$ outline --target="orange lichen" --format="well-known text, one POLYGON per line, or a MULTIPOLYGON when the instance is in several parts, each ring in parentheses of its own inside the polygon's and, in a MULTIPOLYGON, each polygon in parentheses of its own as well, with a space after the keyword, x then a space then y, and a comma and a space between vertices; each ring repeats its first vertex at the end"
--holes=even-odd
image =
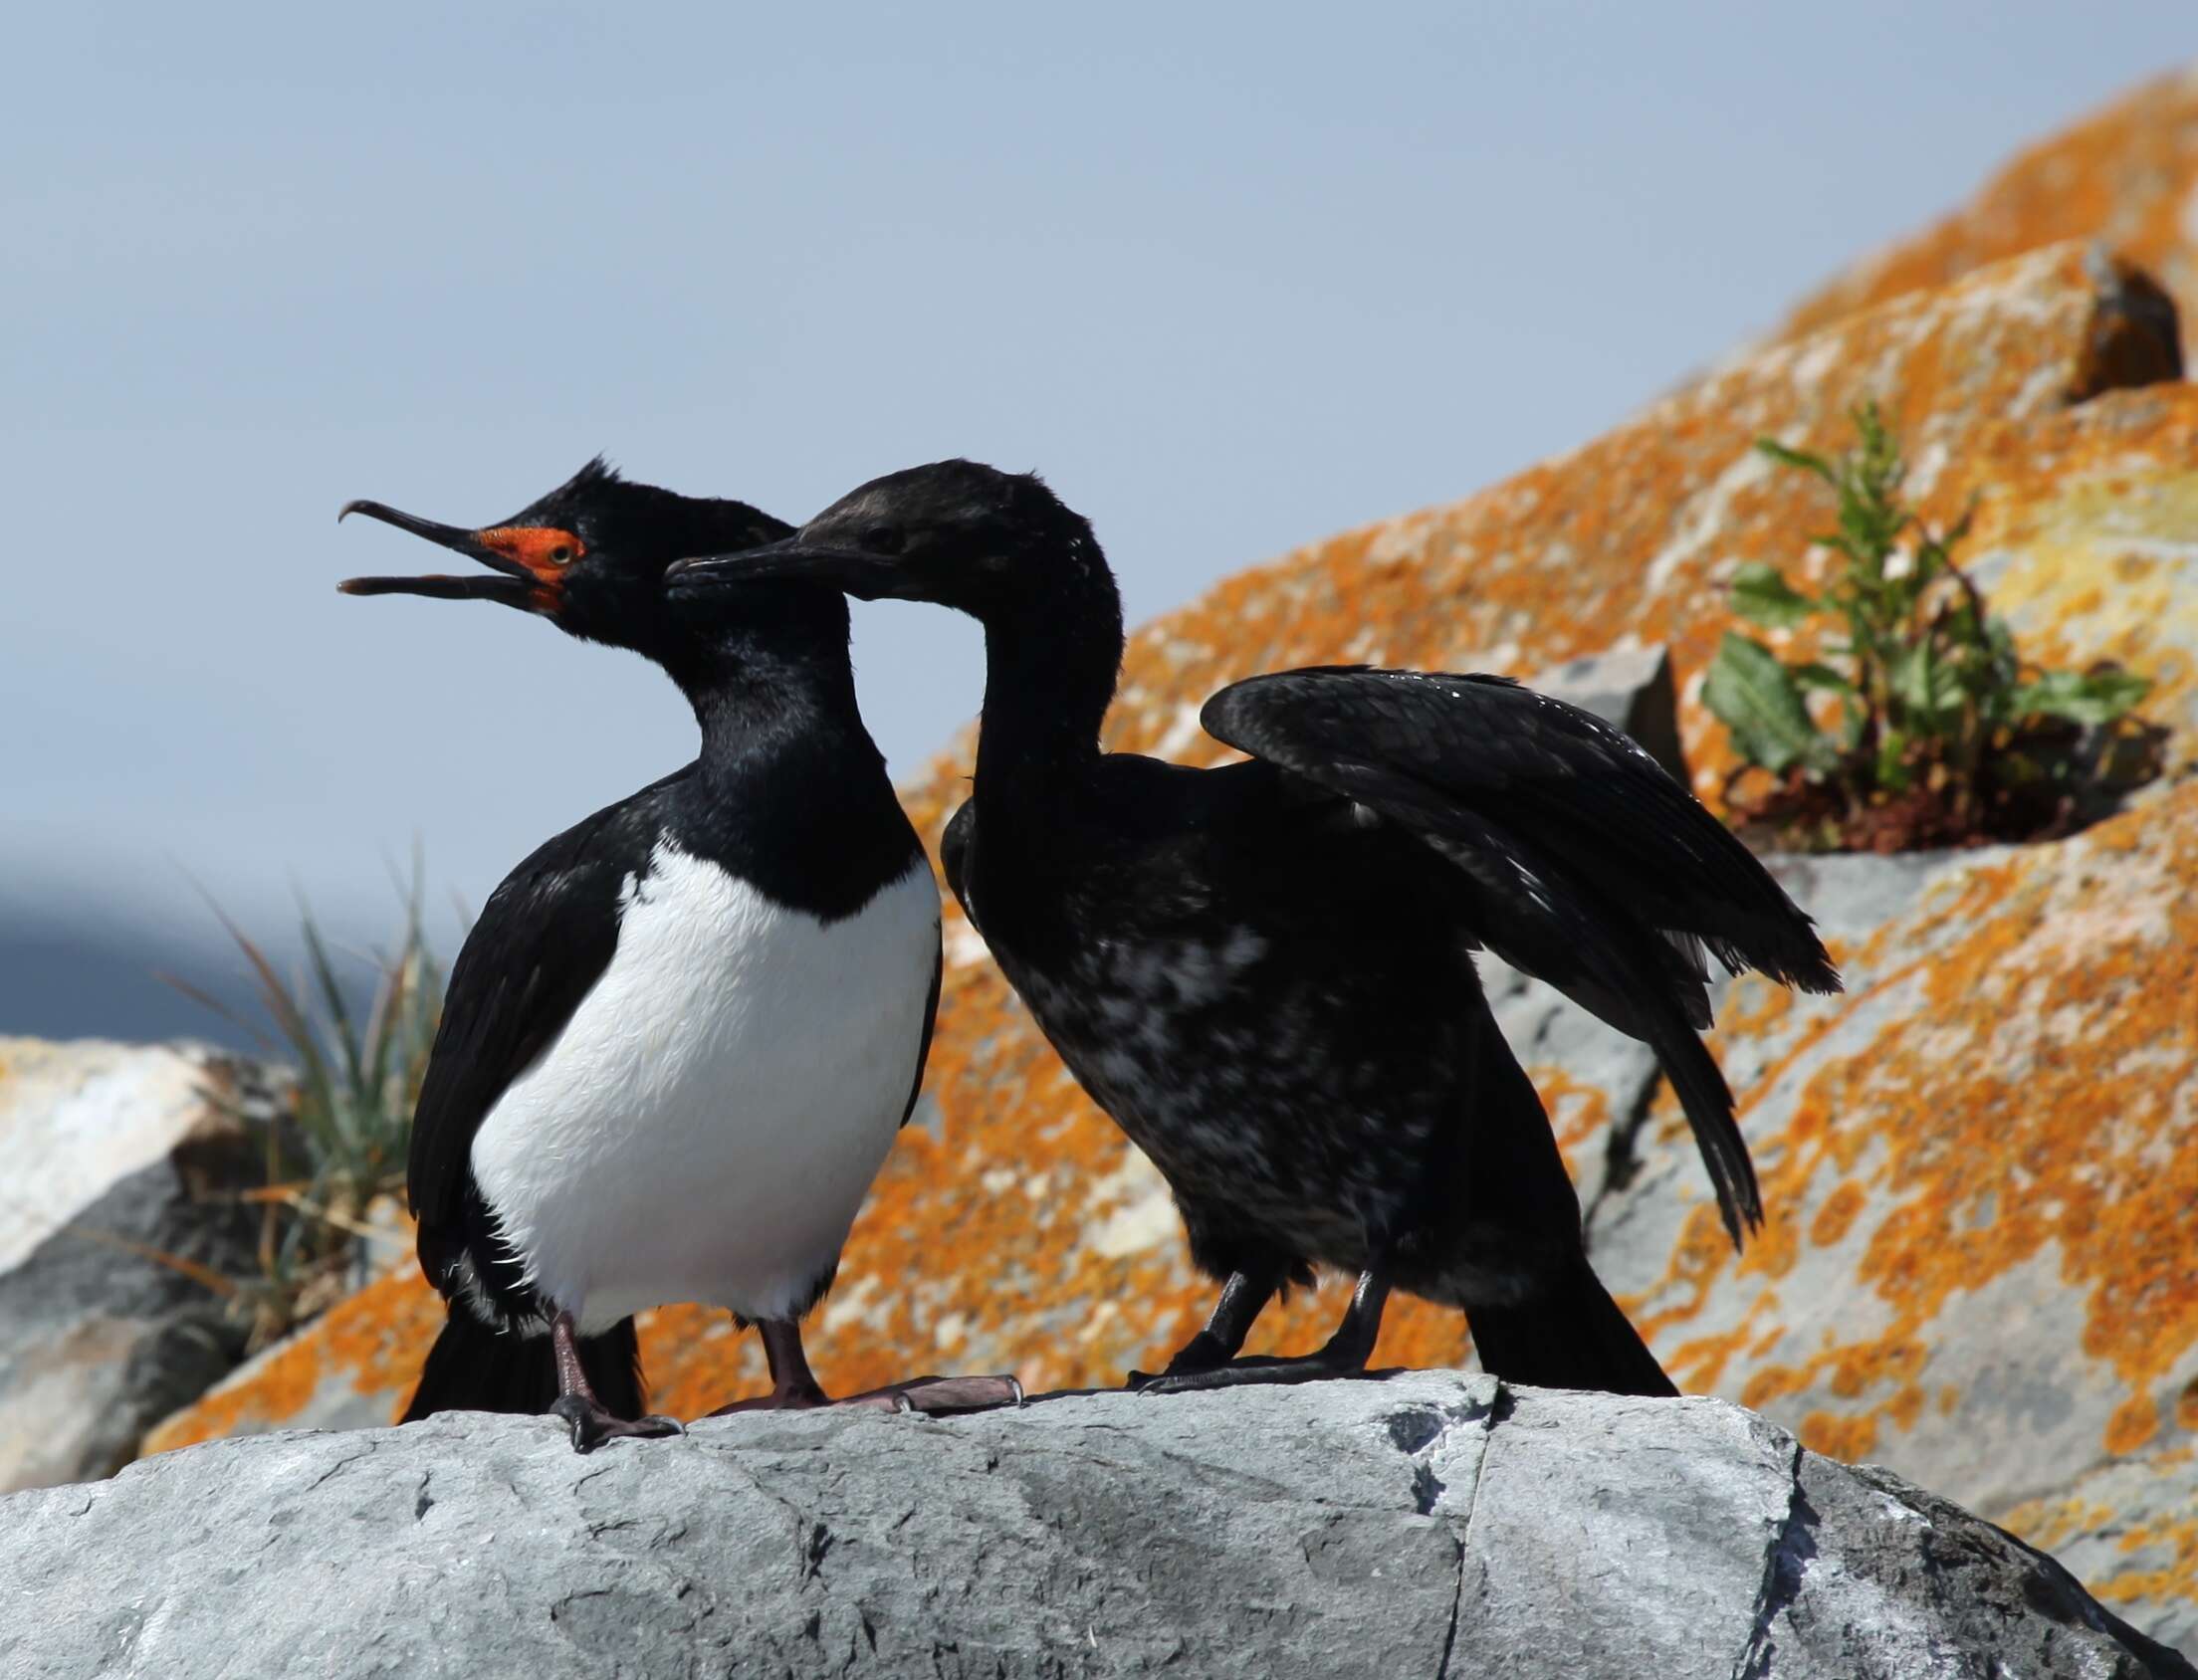
POLYGON ((1563 1068, 1548 1064, 1537 1064, 1528 1070, 1542 1098, 1560 1147, 1576 1179, 1581 1175, 1580 1163, 1573 1158, 1576 1151, 1603 1134, 1609 1123, 1609 1098, 1600 1088, 1575 1081, 1563 1068))
POLYGON ((1772 1365, 1758 1369, 1743 1387, 1739 1396, 1741 1403, 1753 1409, 1760 1409, 1773 1401, 1801 1390, 1807 1379, 1805 1373, 1791 1366, 1772 1365))
POLYGON ((2111 1507, 2088 1502, 2080 1498, 2064 1498, 2047 1501, 2033 1501, 2017 1506, 2003 1521, 2004 1525, 2043 1550, 2055 1550, 2087 1530, 2112 1522, 2115 1515, 2111 1507))
POLYGON ((1824 1411, 1810 1411, 1800 1421, 1795 1432, 1806 1447, 1821 1454, 1853 1462, 1867 1459, 1875 1446, 1877 1427, 1874 1417, 1840 1416, 1824 1411))
POLYGON ((2184 209, 2198 183, 2198 75, 2186 71, 2143 86, 2096 114, 2025 150, 2002 169, 1967 205, 1935 226, 1865 261, 1792 312, 1785 334, 1800 336, 1853 313, 1921 289, 1940 287, 1985 265, 2053 242, 2101 238, 2163 281, 2187 316, 2198 310, 2198 263, 2184 209))
POLYGON ((2127 1552, 2165 1550, 2172 1561, 2152 1569, 2130 1569, 2087 1583, 2104 1603, 2124 1605, 2138 1601, 2161 1602, 2177 1598, 2198 1603, 2198 1519, 2156 1519, 2127 1531, 2120 1542, 2127 1552))
POLYGON ((1836 1188, 1819 1209, 1810 1227, 1810 1241, 1821 1247, 1834 1246, 1844 1238, 1867 1204, 1867 1194, 1861 1184, 1849 1180, 1836 1188))
POLYGON ((2138 1391, 2116 1407, 2107 1425, 2105 1444, 2108 1450, 2118 1455, 2126 1455, 2140 1450, 2151 1441, 2158 1429, 2158 1408, 2149 1391, 2138 1391))

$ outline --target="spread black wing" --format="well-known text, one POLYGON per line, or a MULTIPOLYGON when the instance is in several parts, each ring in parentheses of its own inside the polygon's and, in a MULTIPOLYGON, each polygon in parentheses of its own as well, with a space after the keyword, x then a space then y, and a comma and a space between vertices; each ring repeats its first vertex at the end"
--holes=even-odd
POLYGON ((617 943, 619 897, 630 874, 645 861, 635 810, 668 781, 592 816, 544 844, 505 878, 486 903, 455 962, 415 1114, 408 1162, 408 1199, 417 1221, 420 1259, 430 1279, 445 1288, 470 1231, 481 1223, 469 1165, 475 1134, 501 1095, 556 1038, 609 963, 617 943))
POLYGON ((1318 667, 1249 679, 1215 693, 1201 714, 1211 735, 1415 832, 1466 878, 1476 933, 1493 952, 1654 1049, 1684 1107, 1732 1236, 1761 1219, 1759 1192, 1724 1078, 1693 1030, 1709 1024, 1707 951, 1733 971, 1751 968, 1812 991, 1838 990, 1839 976, 1810 923, 1751 853, 1632 739, 1589 714, 1496 677, 1318 667))

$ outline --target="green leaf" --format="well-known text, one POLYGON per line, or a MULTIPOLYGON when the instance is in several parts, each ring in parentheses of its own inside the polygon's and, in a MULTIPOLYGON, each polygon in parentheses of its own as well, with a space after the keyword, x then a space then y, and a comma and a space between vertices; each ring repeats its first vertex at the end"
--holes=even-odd
POLYGON ((1706 676, 1702 700, 1729 730, 1742 756, 1776 774, 1798 762, 1819 773, 1831 768, 1837 756, 1831 742, 1816 729, 1790 673, 1767 648, 1747 637, 1727 631, 1706 676))
POLYGON ((1927 639, 1904 646, 1888 663, 1888 678, 1893 696, 1914 721, 1934 728, 1959 715, 1966 699, 1959 666, 1936 657, 1934 644, 1927 639))
POLYGON ((1852 753, 1858 750, 1864 738, 1868 712, 1859 692, 1842 696, 1840 740, 1842 751, 1852 753))
POLYGON ((2088 725, 2107 724, 2123 716, 2149 692, 2152 683, 2143 677, 2114 669, 2090 673, 2064 671, 2043 673, 2039 679, 2016 688, 2013 709, 2017 716, 2044 714, 2088 725))
POLYGON ((1811 473, 1829 483, 1837 483, 1834 468, 1828 460, 1816 454, 1787 446, 1775 439, 1766 436, 1756 439, 1755 447, 1763 455, 1784 466, 1811 473))
POLYGON ((1831 692, 1847 697, 1859 694, 1855 684, 1838 670, 1820 662, 1810 662, 1788 668, 1791 677, 1799 687, 1806 691, 1831 692))
POLYGON ((1734 612, 1750 621, 1778 628, 1794 628, 1823 607, 1820 601, 1795 591, 1776 568, 1763 562, 1749 562, 1738 569, 1731 588, 1730 602, 1734 612))
POLYGON ((1888 724, 1881 732, 1877 745, 1875 768, 1877 784, 1887 792, 1904 792, 1911 781, 1905 759, 1909 738, 1906 733, 1888 724))

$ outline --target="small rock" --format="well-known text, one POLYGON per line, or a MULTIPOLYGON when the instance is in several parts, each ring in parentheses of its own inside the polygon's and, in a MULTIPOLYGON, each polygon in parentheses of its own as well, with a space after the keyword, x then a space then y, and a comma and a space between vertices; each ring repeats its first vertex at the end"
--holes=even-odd
POLYGON ((209 1094, 223 1090, 229 1101, 271 1102, 266 1075, 252 1064, 194 1048, 0 1038, 0 1151, 8 1161, 8 1195, 0 1201, 0 1490, 39 1487, 107 1474, 134 1456, 145 1429, 223 1376, 242 1355, 246 1329, 201 1277, 252 1272, 258 1219, 229 1192, 258 1178, 256 1153, 233 1114, 209 1094))
POLYGON ((1567 661, 1529 680, 1526 686, 1578 707, 1629 735, 1683 786, 1691 785, 1677 727, 1677 701, 1668 649, 1662 645, 1624 647, 1567 661))

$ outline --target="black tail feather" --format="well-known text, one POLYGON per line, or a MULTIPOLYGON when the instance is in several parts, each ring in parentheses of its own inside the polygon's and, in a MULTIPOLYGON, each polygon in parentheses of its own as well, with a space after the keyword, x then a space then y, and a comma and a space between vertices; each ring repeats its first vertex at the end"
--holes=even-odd
POLYGON ((1681 1105, 1714 1187, 1723 1224, 1736 1249, 1742 1246, 1744 1233, 1760 1227, 1763 1216, 1759 1185, 1748 1148, 1735 1119, 1735 1100, 1718 1064, 1698 1035, 1682 1019, 1674 1018, 1653 1031, 1649 1042, 1681 1105))
POLYGON ((1519 1306, 1468 1308, 1466 1317, 1483 1368, 1504 1379, 1528 1385, 1663 1397, 1675 1395, 1678 1390, 1583 1257, 1559 1287, 1519 1306))
MULTIPOLYGON (((532 1414, 545 1412, 559 1393, 550 1337, 500 1332, 482 1323, 461 1305, 454 1309, 425 1361, 418 1385, 399 1422, 414 1422, 442 1411, 463 1410, 532 1414)), ((634 1321, 626 1318, 602 1334, 578 1341, 583 1368, 601 1403, 622 1420, 635 1420, 645 1414, 645 1392, 634 1321)))

